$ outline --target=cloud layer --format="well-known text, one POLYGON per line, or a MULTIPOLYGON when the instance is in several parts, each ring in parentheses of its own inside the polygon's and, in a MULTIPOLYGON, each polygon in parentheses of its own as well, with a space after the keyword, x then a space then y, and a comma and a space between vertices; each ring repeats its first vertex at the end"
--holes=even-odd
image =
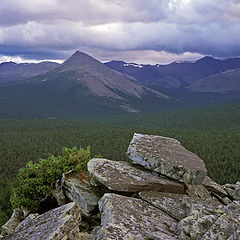
POLYGON ((0 54, 9 56, 18 55, 24 58, 42 59, 47 58, 60 59, 65 58, 77 49, 91 53, 102 60, 111 60, 105 57, 110 56, 115 59, 119 59, 118 56, 125 56, 126 60, 134 57, 143 61, 144 56, 151 62, 158 62, 164 59, 167 61, 167 53, 170 60, 174 55, 176 59, 199 57, 203 55, 212 55, 218 57, 240 56, 240 0, 148 0, 97 0, 31 0, 27 1, 17 0, 1 0, 0 11, 0 54))

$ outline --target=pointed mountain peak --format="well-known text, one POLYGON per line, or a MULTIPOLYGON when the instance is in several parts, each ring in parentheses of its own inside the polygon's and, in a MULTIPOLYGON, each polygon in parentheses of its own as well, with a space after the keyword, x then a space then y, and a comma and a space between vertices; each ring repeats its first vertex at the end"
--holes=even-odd
POLYGON ((87 66, 98 64, 102 64, 99 61, 85 53, 81 52, 77 50, 77 51, 61 65, 66 66, 70 66, 74 67, 87 66))
POLYGON ((79 58, 88 56, 90 56, 85 53, 81 52, 78 50, 69 58, 74 58, 78 57, 79 58))

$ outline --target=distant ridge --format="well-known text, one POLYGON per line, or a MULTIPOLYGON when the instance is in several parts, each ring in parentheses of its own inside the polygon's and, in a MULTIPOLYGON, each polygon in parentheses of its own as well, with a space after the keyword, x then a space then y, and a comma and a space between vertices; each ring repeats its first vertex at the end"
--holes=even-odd
POLYGON ((230 69, 235 69, 240 68, 240 58, 231 58, 223 60, 218 59, 208 56, 206 56, 194 62, 175 62, 165 65, 155 64, 157 65, 149 65, 144 64, 128 63, 121 61, 113 61, 105 63, 105 65, 115 70, 120 72, 125 73, 134 77, 141 82, 147 84, 157 85, 166 88, 183 88, 189 86, 194 83, 203 78, 207 77, 211 75, 220 73, 230 69))
POLYGON ((49 71, 54 69, 59 66, 59 64, 54 62, 44 61, 46 62, 34 63, 22 63, 18 64, 13 62, 4 62, 0 64, 0 83, 4 83, 13 81, 24 80, 24 79, 39 75, 39 74, 43 74, 49 71))

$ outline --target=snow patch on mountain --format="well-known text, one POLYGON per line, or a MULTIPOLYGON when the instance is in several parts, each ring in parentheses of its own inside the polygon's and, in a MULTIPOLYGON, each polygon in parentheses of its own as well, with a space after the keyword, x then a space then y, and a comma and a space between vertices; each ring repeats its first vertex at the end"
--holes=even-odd
POLYGON ((131 63, 125 63, 124 66, 126 67, 131 66, 139 68, 143 68, 143 66, 139 64, 131 63))

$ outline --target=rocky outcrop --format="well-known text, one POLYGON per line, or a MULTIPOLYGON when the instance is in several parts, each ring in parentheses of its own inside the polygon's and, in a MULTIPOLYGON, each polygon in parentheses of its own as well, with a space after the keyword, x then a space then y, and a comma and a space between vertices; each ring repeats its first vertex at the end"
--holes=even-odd
POLYGON ((93 232, 93 240, 108 239, 113 239, 117 240, 124 239, 137 239, 135 240, 153 239, 153 237, 160 239, 177 239, 176 230, 177 232, 177 222, 172 218, 160 210, 157 209, 148 203, 141 200, 110 193, 103 196, 103 198, 99 202, 99 207, 102 218, 101 219, 101 226, 93 232))
POLYGON ((201 159, 181 146, 177 140, 156 136, 143 135, 135 134, 128 149, 128 156, 133 160, 134 164, 99 158, 91 159, 88 164, 88 173, 79 171, 64 174, 62 179, 57 182, 53 194, 61 207, 56 208, 42 214, 31 214, 20 223, 24 213, 17 209, 11 219, 3 227, 3 239, 14 240, 36 240, 61 240, 91 240, 125 240, 135 239, 140 240, 161 239, 172 240, 176 239, 189 240, 218 240, 222 239, 235 240, 240 239, 240 182, 221 186, 206 176, 206 170, 201 159), (66 201, 74 201, 63 206, 66 201))
POLYGON ((205 177, 207 171, 203 162, 199 157, 187 150, 182 146, 181 146, 180 142, 174 139, 165 137, 148 135, 138 134, 135 133, 126 153, 134 163, 142 165, 146 168, 169 177, 188 184, 201 184, 205 177))
POLYGON ((153 174, 142 171, 135 168, 131 166, 125 162, 121 162, 113 161, 105 159, 101 159, 93 159, 89 161, 88 166, 88 170, 90 174, 98 181, 102 184, 106 186, 108 189, 121 192, 138 192, 146 190, 154 190, 164 192, 168 192, 183 193, 185 192, 184 185, 180 183, 166 179, 155 176, 153 174))
POLYGON ((65 239, 72 240, 77 239, 78 234, 78 225, 81 220, 81 216, 80 211, 78 205, 73 202, 55 209, 49 211, 41 215, 37 216, 29 215, 15 230, 15 232, 7 236, 4 240, 28 240, 32 239, 41 240, 60 240, 65 239))

